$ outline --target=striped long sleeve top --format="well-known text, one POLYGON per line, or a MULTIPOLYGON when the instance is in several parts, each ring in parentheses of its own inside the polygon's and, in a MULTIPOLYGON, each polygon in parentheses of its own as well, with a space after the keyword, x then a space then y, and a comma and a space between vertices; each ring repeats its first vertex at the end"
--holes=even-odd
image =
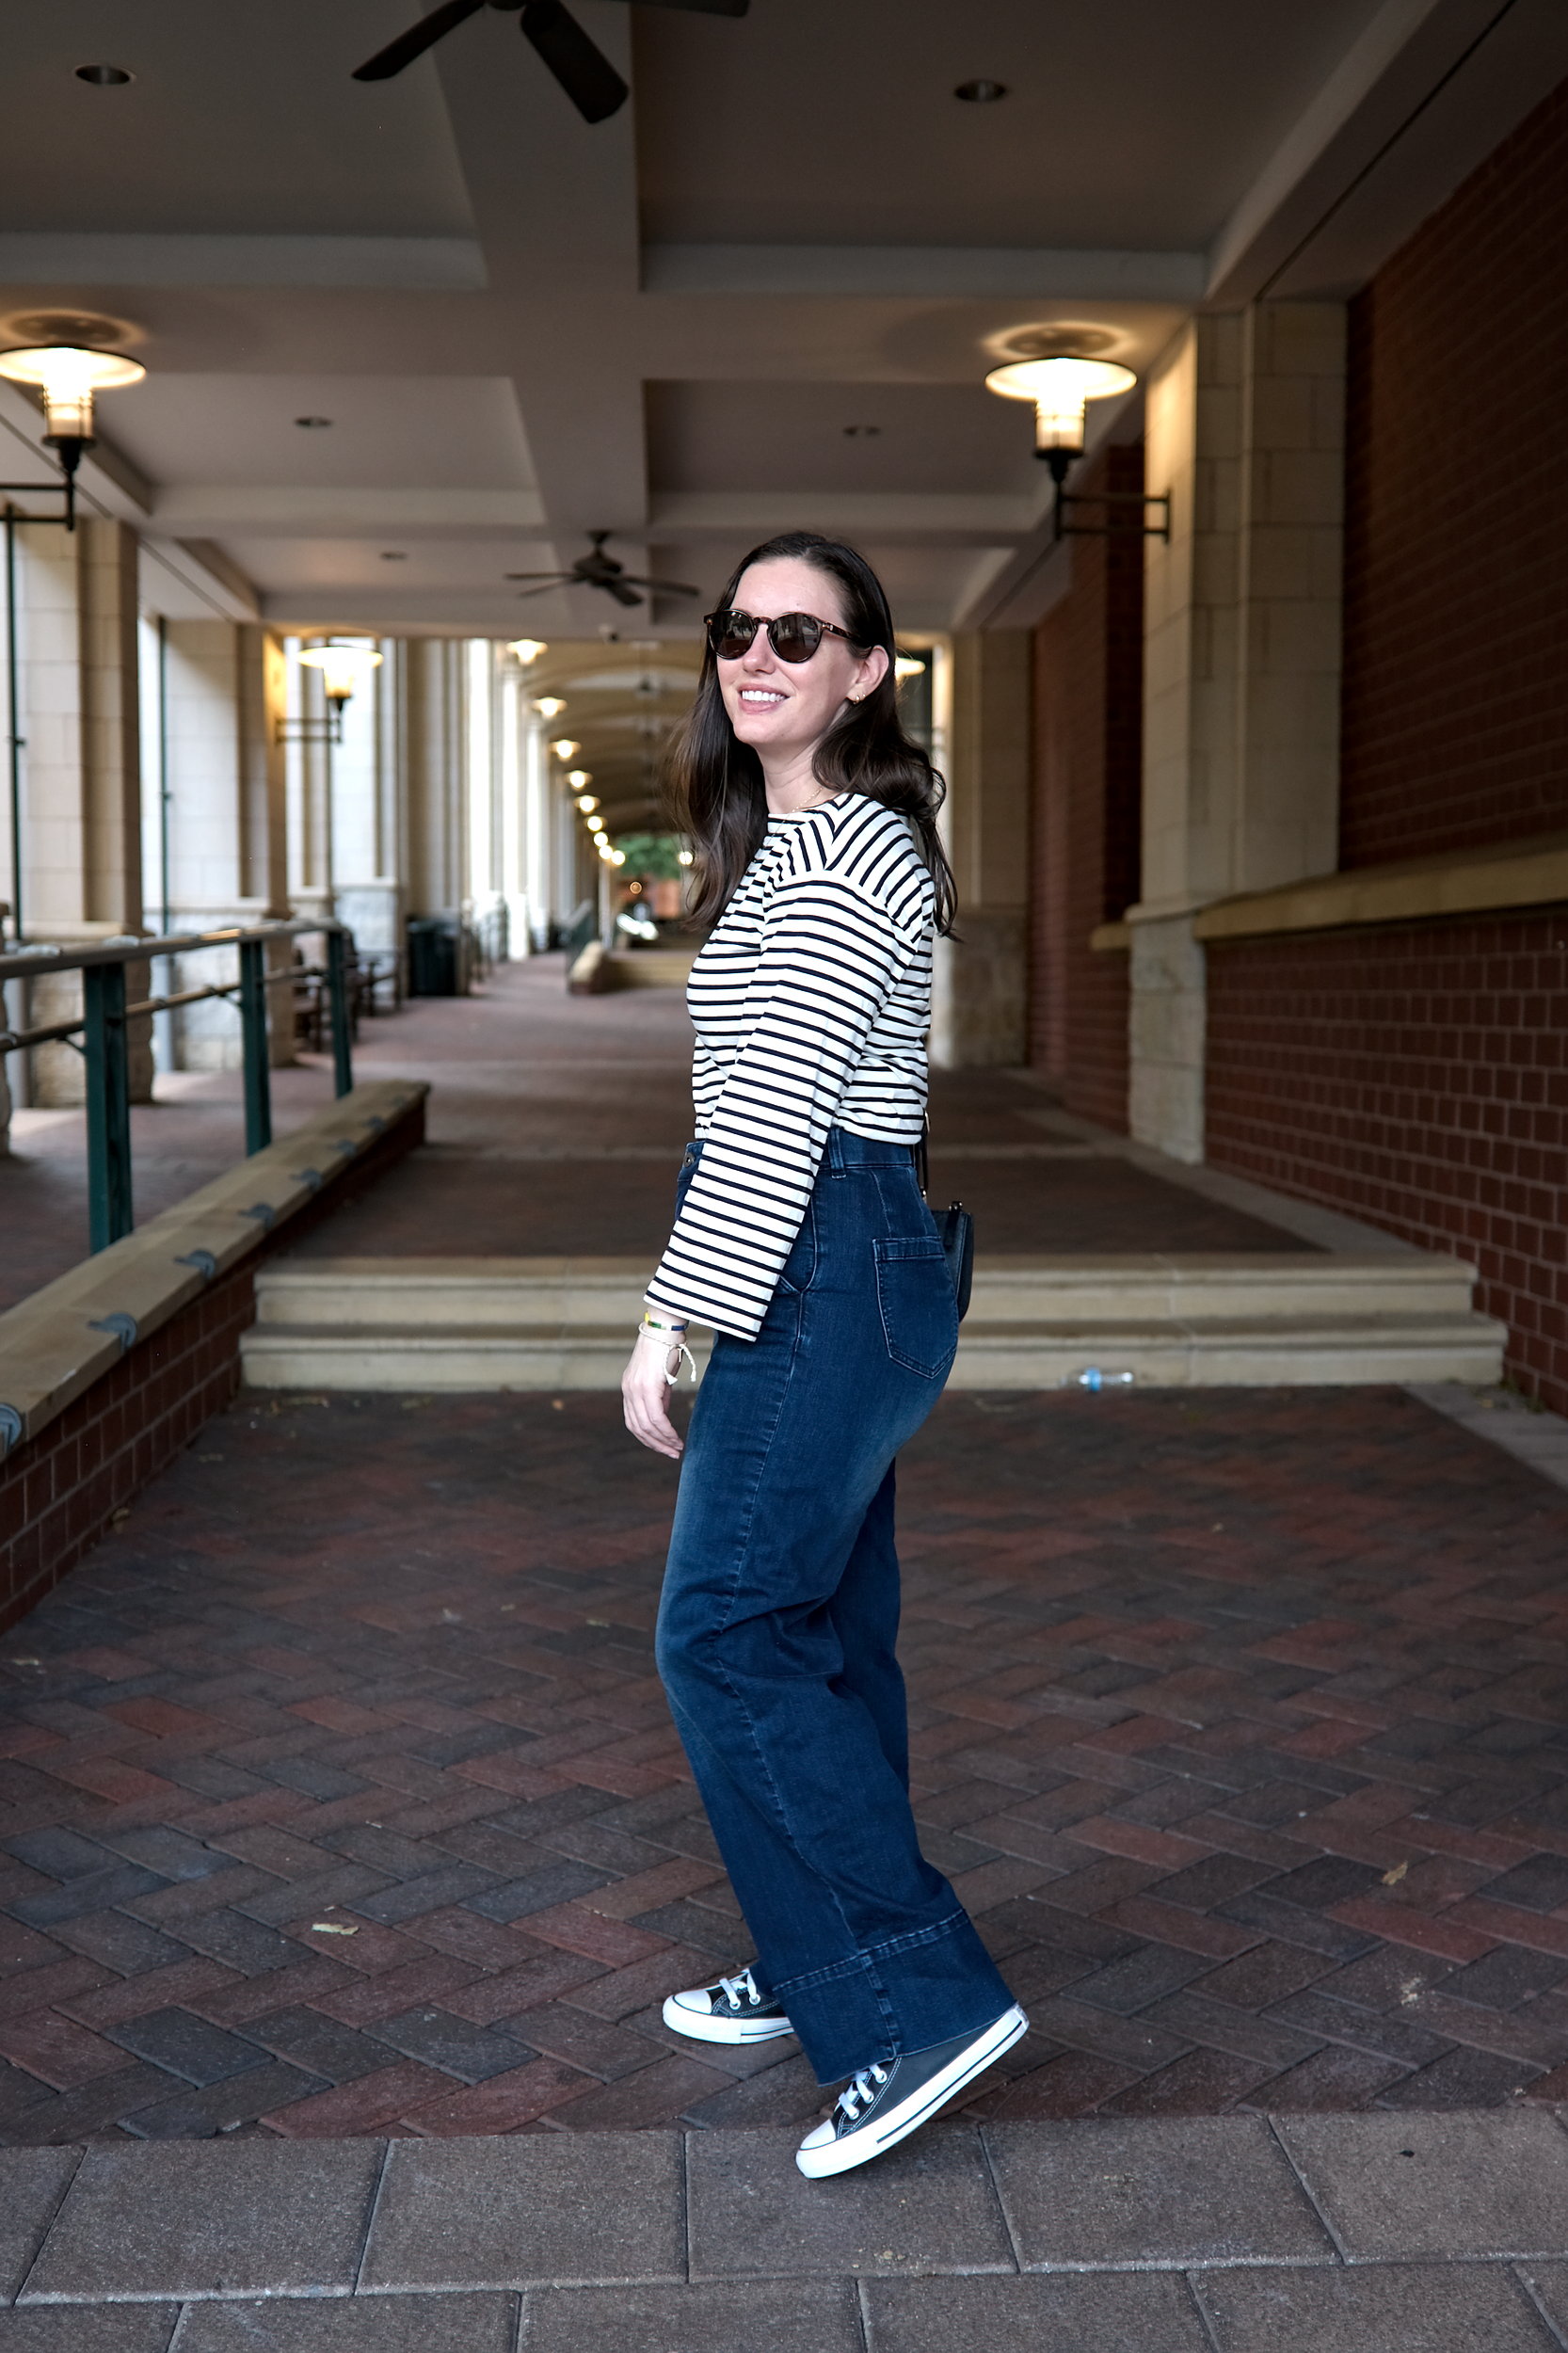
POLYGON ((847 792, 817 808, 776 818, 692 969, 687 1000, 696 1032, 693 1092, 702 1154, 647 1297, 649 1305, 749 1340, 757 1336, 803 1220, 830 1126, 879 1140, 917 1143, 925 1112, 935 889, 905 820, 878 802, 847 792))

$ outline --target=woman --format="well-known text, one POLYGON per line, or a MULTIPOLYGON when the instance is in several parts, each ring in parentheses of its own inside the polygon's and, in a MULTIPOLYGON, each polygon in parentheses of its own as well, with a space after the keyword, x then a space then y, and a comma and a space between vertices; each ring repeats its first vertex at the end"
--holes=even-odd
POLYGON ((933 936, 952 917, 952 883, 935 828, 941 784, 897 718, 892 623, 880 584, 857 552, 812 535, 790 534, 760 546, 739 568, 712 617, 695 707, 671 758, 679 821, 697 849, 697 914, 719 917, 691 975, 697 1135, 681 1166, 676 1221, 622 1385, 628 1428, 656 1452, 683 1455, 666 1403, 689 1321, 712 1325, 716 1344, 690 1421, 658 1629, 659 1672, 759 1958, 733 1976, 669 1997, 665 2023, 700 2042, 749 2043, 794 2032, 822 2082, 851 2078, 829 2118, 804 2139, 796 2162, 812 2178, 861 2165, 923 2123, 1026 2031, 1027 2025, 948 1882, 921 1856, 908 1799, 905 1700, 895 1653, 899 1598, 893 1460, 938 1398, 957 1344, 954 1288, 914 1168, 923 1121, 933 936))

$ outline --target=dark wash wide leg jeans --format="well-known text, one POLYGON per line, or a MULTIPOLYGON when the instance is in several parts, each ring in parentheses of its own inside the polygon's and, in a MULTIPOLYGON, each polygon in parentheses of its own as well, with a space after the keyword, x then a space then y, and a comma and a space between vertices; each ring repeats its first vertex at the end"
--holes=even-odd
POLYGON ((690 1422, 658 1627, 658 1660, 670 1705, 757 1950, 759 1981, 784 2004, 820 2080, 827 2084, 870 2064, 989 2025, 1013 1998, 949 1883, 921 1855, 908 1800, 905 1700, 895 1651, 899 1613, 893 1459, 938 1398, 957 1344, 952 1284, 907 1148, 832 1129, 806 1220, 757 1341, 719 1337, 690 1422))

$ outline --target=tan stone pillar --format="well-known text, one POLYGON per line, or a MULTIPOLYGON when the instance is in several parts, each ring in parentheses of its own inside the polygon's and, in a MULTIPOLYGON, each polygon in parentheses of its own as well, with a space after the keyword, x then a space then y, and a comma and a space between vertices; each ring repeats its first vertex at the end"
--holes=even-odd
POLYGON ((1147 484, 1171 493, 1170 542, 1149 541, 1146 571, 1143 900, 1128 916, 1132 929, 1129 1122, 1135 1137, 1189 1162, 1204 1158, 1205 968, 1192 921, 1199 907, 1240 891, 1266 888, 1333 869, 1336 852, 1345 314, 1340 304, 1281 304, 1191 321, 1151 374, 1147 396, 1147 484))
POLYGON ((951 720, 944 834, 958 887, 958 938, 938 942, 933 998, 931 1046, 933 1062, 943 1067, 1014 1065, 1025 1060, 1026 1021, 1031 705, 1030 638, 1024 631, 957 635, 952 644, 951 720))
MULTIPOLYGON (((19 532, 19 633, 22 675, 20 731, 24 735, 24 913, 29 938, 72 946, 142 931, 136 540, 134 530, 111 520, 83 519, 73 536, 41 525, 19 532)), ((79 1053, 65 1045, 41 1048, 32 1055, 31 1099, 41 1105, 72 1105, 84 1099, 84 1070, 79 1053)), ((81 1009, 80 976, 72 972, 30 984, 29 1017, 37 1025, 71 1017, 81 1009)), ((151 1023, 134 1022, 129 1039, 132 1099, 150 1099, 152 1078, 151 1023)), ((140 963, 127 968, 131 1000, 149 992, 150 968, 140 963)))
POLYGON ((407 781, 407 877, 409 911, 415 915, 456 911, 466 894, 466 805, 463 749, 463 669, 465 648, 461 642, 424 637, 408 641, 403 664, 404 722, 403 730, 407 781))

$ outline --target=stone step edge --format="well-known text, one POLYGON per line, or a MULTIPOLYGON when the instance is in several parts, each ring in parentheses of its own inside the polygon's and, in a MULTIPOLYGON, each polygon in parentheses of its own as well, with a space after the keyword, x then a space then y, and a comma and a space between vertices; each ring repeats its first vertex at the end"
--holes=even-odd
MULTIPOLYGON (((1270 1280, 1313 1286, 1326 1281, 1369 1277, 1401 1288, 1476 1281, 1477 1268, 1467 1260, 1440 1254, 1239 1253, 1005 1253, 986 1250, 975 1269, 974 1285, 1010 1288, 1032 1277, 1066 1284, 1087 1281, 1161 1281, 1174 1284, 1270 1280)), ((368 1289, 441 1287, 473 1282, 532 1288, 568 1284, 591 1289, 632 1285, 640 1291, 651 1268, 649 1257, 583 1256, 538 1257, 328 1258, 274 1262, 260 1279, 279 1292, 333 1284, 368 1289)))
MULTIPOLYGON (((1140 1386, 1320 1386, 1437 1381, 1489 1386, 1501 1378, 1502 1337, 1468 1328, 1416 1337, 1395 1332, 1303 1342, 1297 1337, 1202 1342, 1173 1337, 1161 1343, 1135 1346, 1085 1343, 1031 1347, 961 1343, 949 1384, 951 1387, 1032 1390, 1069 1386, 1091 1366, 1132 1372, 1140 1386)), ((252 1333, 242 1347, 243 1376, 252 1388, 385 1391, 616 1390, 625 1360, 624 1335, 614 1345, 582 1346, 569 1342, 483 1349, 463 1341, 428 1349, 396 1345, 371 1350, 344 1341, 268 1341, 252 1333)))
MULTIPOLYGON (((1267 1344, 1384 1343, 1397 1337, 1422 1342, 1456 1338, 1502 1343, 1508 1327, 1472 1310, 1444 1315, 1201 1319, 1127 1323, 1107 1320, 986 1322, 970 1317, 962 1328, 959 1347, 1030 1348, 1082 1345, 1155 1347, 1256 1342, 1267 1344)), ((589 1352, 626 1349, 631 1336, 626 1324, 541 1323, 414 1326, 277 1322, 257 1323, 245 1335, 244 1346, 252 1351, 305 1347, 339 1347, 365 1353, 387 1350, 468 1349, 476 1353, 567 1347, 589 1352)), ((701 1353, 712 1342, 699 1332, 692 1344, 701 1353)))

